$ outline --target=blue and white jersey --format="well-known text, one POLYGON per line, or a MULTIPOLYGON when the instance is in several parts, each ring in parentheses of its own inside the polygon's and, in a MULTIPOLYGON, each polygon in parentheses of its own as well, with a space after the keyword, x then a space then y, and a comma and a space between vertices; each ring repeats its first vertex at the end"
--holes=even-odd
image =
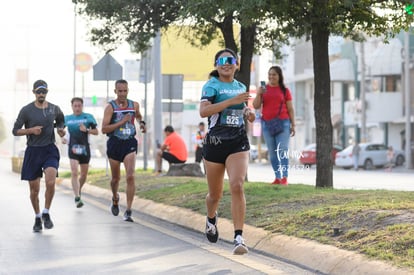
MULTIPOLYGON (((231 106, 218 113, 214 114, 208 118, 208 124, 209 134, 224 139, 232 139, 245 133, 244 124, 243 111, 246 105, 243 103, 241 104, 231 106)), ((201 102, 205 101, 209 101, 212 103, 218 103, 234 97, 241 93, 246 93, 246 86, 242 83, 236 80, 229 82, 223 82, 213 76, 202 88, 202 93, 201 102)))
POLYGON ((128 104, 126 108, 121 107, 117 105, 115 99, 109 102, 113 108, 113 113, 110 124, 114 124, 122 120, 125 115, 130 114, 131 116, 131 120, 127 122, 112 132, 107 134, 109 136, 115 136, 120 139, 123 140, 134 138, 136 133, 135 122, 136 111, 135 110, 133 101, 128 99, 128 104))

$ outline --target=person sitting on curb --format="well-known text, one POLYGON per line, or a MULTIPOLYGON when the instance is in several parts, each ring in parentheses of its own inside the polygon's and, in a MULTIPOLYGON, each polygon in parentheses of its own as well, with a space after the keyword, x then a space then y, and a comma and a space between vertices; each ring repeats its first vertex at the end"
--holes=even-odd
POLYGON ((157 174, 162 173, 162 159, 165 159, 170 165, 173 163, 185 163, 187 160, 188 154, 186 145, 183 139, 180 135, 175 132, 174 128, 170 124, 164 128, 164 133, 166 137, 163 143, 158 151, 156 156, 157 174))

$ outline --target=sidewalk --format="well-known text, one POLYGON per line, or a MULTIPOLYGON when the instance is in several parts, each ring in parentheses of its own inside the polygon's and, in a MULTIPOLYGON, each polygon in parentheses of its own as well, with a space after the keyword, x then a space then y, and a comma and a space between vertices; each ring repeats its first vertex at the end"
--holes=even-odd
MULTIPOLYGON (((244 232, 244 237, 247 245, 253 254, 255 250, 280 257, 307 267, 316 271, 327 274, 414 274, 405 270, 397 268, 383 262, 370 260, 366 257, 358 253, 342 250, 332 246, 325 245, 309 240, 286 236, 279 234, 273 234, 262 229, 247 225, 245 225, 244 232)), ((190 210, 168 205, 158 203, 136 197, 133 204, 133 211, 140 212, 168 221, 174 221, 181 226, 204 233, 205 227, 205 216, 201 215, 190 210)), ((82 194, 87 194, 92 197, 106 200, 110 204, 112 196, 110 190, 100 188, 86 183, 82 190, 82 194)), ((233 226, 231 221, 219 217, 218 226, 220 233, 220 239, 232 243, 233 241, 233 226)), ((64 179, 61 184, 56 186, 60 188, 72 189, 71 184, 69 179, 64 179)), ((126 201, 126 197, 124 191, 120 195, 121 206, 126 207, 121 203, 126 201)))

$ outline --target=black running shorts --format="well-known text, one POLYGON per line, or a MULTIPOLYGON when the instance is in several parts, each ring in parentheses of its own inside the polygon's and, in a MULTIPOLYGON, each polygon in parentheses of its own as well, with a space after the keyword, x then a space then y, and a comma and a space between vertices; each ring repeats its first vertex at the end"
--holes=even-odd
POLYGON ((208 134, 206 135, 205 142, 203 145, 203 158, 208 161, 219 163, 223 163, 224 164, 228 156, 232 154, 245 151, 249 151, 250 147, 249 142, 247 136, 243 135, 231 140, 222 140, 218 137, 210 138, 208 134))
POLYGON ((133 152, 137 153, 138 145, 137 139, 133 138, 125 140, 118 139, 117 137, 113 136, 107 140, 107 154, 108 158, 116 160, 122 163, 125 157, 125 156, 133 152))

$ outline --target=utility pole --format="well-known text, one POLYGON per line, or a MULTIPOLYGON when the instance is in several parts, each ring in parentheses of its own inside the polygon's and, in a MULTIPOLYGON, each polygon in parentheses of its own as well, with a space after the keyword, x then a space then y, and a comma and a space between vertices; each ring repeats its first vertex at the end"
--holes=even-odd
POLYGON ((366 91, 365 86, 365 72, 366 68, 365 59, 364 42, 361 42, 360 46, 361 56, 361 77, 360 92, 361 112, 361 141, 363 142, 367 142, 366 119, 366 112, 365 95, 366 91))
POLYGON ((410 81, 410 62, 409 39, 409 33, 405 31, 404 38, 404 80, 405 102, 405 114, 406 118, 405 127, 405 158, 406 168, 410 169, 412 168, 411 149, 411 112, 410 81))
MULTIPOLYGON (((162 97, 163 93, 162 88, 161 60, 161 35, 159 30, 154 40, 154 46, 153 48, 154 52, 153 56, 154 56, 154 108, 153 116, 154 122, 154 134, 155 142, 153 147, 154 149, 154 160, 156 160, 156 156, 158 148, 157 144, 162 142, 162 97)), ((159 167, 155 167, 155 169, 159 169, 159 167)))
POLYGON ((77 26, 76 6, 76 2, 74 5, 74 31, 73 36, 74 34, 73 41, 73 80, 73 97, 75 97, 76 93, 76 66, 75 62, 77 47, 77 26))

